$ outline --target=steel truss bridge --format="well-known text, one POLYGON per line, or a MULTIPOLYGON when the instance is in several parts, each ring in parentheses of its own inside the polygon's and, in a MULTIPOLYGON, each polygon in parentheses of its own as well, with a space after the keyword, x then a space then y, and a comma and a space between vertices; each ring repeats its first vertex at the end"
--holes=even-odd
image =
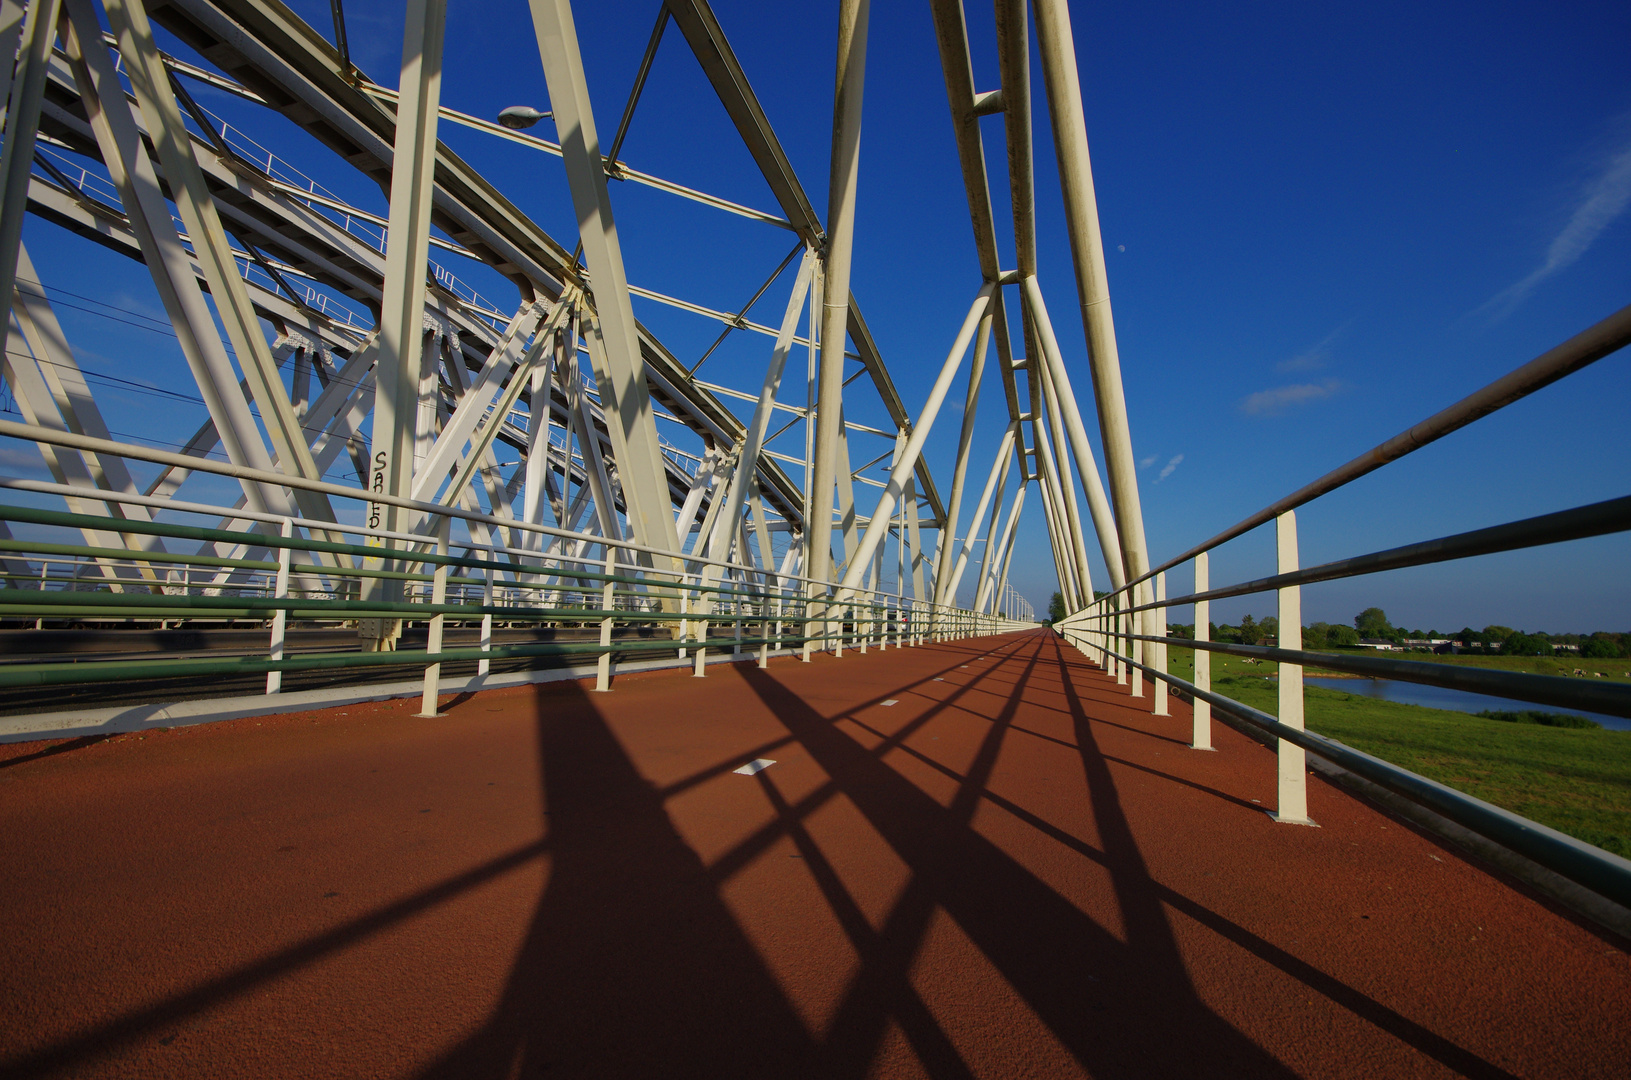
POLYGON ((706 0, 665 0, 628 102, 590 102, 569 0, 534 0, 531 9, 555 140, 530 132, 538 113, 508 109, 497 124, 440 105, 445 1, 409 0, 398 85, 375 84, 350 62, 340 0, 331 34, 267 0, 0 0, 5 143, 0 161, 0 291, 9 306, 3 380, 20 418, 0 421, 0 435, 35 448, 53 479, 0 478, 15 504, 0 508, 1 616, 11 628, 140 627, 154 649, 67 660, 13 651, 0 676, 9 694, 253 678, 270 695, 311 672, 424 669, 424 711, 435 714, 439 691, 544 662, 594 664, 603 690, 620 663, 682 660, 703 675, 711 658, 887 648, 1031 626, 1032 608, 1007 585, 1017 523, 1029 497, 1040 502, 1069 616, 1057 629, 1140 698, 1150 677, 1154 714, 1167 714, 1169 686, 1193 700, 1194 747, 1209 747, 1212 714, 1266 733, 1278 746, 1279 820, 1306 822, 1305 752, 1416 802, 1616 904, 1631 904, 1631 863, 1302 729, 1301 669, 1306 663, 1627 716, 1631 700, 1623 686, 1208 642, 1206 604, 1223 597, 1274 591, 1282 627, 1299 627, 1302 584, 1627 530, 1630 498, 1310 567, 1298 565, 1297 508, 1622 348, 1631 338, 1629 307, 1176 558, 1152 565, 1144 535, 1068 8, 1062 0, 996 2, 999 86, 978 89, 961 2, 931 2, 981 281, 923 403, 907 408, 850 289, 869 14, 864 0, 840 4, 829 207, 817 213, 706 0), (27 212, 146 266, 208 415, 170 451, 115 436, 131 426, 99 404, 21 238, 27 212), (608 178, 651 188, 793 234, 795 247, 754 298, 786 303, 780 323, 765 324, 628 282, 608 178), (618 156, 658 46, 692 52, 779 205, 767 213, 633 169, 618 156), (1068 370, 1037 272, 1033 77, 1041 76, 1088 355, 1086 372, 1068 370), (472 127, 558 157, 581 235, 552 237, 437 137, 447 124, 472 127), (670 305, 763 340, 763 380, 740 388, 707 381, 635 318, 632 297, 670 305), (244 122, 226 122, 193 98, 201 85, 294 121, 333 155, 290 163, 244 122), (1216 650, 1279 661, 1280 710, 1271 717, 1211 691, 1206 660, 1216 650), (1278 575, 1214 589, 1206 576, 1210 549, 1271 522, 1278 534, 1278 575), (955 467, 937 478, 922 450, 950 394, 965 394, 955 467), (1011 220, 998 221, 979 118, 1002 116, 1011 220), (353 205, 317 178, 353 168, 389 193, 388 215, 353 205), (163 637, 174 623, 264 636, 188 650, 163 637), (513 283, 517 301, 489 300, 459 275, 478 263, 513 283), (994 446, 975 439, 976 409, 995 395, 1009 422, 994 446), (1167 637, 1165 607, 1195 604, 1198 641, 1167 637), (1196 649, 1193 683, 1167 673, 1167 648, 1196 649), (886 429, 845 418, 863 399, 890 419, 886 429), (237 484, 231 505, 194 492, 221 477, 237 484), (1167 596, 1166 573, 1189 565, 1191 591, 1167 596), (155 26, 187 46, 189 57, 162 51, 155 26), (1110 574, 1097 592, 1088 565, 1095 549, 1110 574), (1016 261, 998 262, 999 231, 1016 261), (886 461, 886 482, 862 475, 886 461))

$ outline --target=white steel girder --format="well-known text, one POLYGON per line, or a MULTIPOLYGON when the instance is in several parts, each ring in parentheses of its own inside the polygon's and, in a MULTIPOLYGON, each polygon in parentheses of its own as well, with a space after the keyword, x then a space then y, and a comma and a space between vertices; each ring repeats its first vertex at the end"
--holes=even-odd
POLYGON ((586 260, 595 288, 595 318, 590 335, 590 351, 623 486, 628 519, 637 543, 673 551, 678 549, 668 487, 623 262, 606 184, 606 176, 569 0, 531 0, 530 6, 586 260))

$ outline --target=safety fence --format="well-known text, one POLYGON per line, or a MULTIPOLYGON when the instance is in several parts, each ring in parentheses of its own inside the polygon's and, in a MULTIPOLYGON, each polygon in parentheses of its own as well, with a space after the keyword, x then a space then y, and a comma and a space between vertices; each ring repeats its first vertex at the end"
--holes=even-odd
POLYGON ((1143 675, 1153 677, 1153 712, 1167 716, 1169 685, 1190 696, 1193 704, 1193 747, 1211 749, 1211 708, 1278 739, 1277 820, 1307 824, 1306 753, 1311 753, 1416 803, 1622 905, 1631 907, 1631 861, 1305 729, 1303 671, 1305 665, 1363 676, 1386 678, 1622 717, 1631 717, 1631 685, 1386 658, 1209 641, 1209 605, 1212 600, 1269 592, 1277 594, 1280 634, 1301 636, 1300 586, 1631 530, 1631 496, 1304 568, 1299 565, 1296 509, 1583 368, 1631 343, 1631 307, 1627 307, 1447 408, 1060 621, 1055 627, 1069 642, 1100 662, 1134 696, 1143 696, 1143 675), (1210 655, 1215 652, 1278 662, 1278 713, 1275 717, 1211 690, 1210 655), (1276 525, 1277 574, 1215 589, 1209 582, 1208 552, 1271 521, 1276 525), (1167 634, 1166 609, 1178 605, 1194 605, 1194 639, 1172 637, 1167 634), (1169 646, 1194 650, 1193 682, 1178 678, 1166 670, 1169 646), (1192 564, 1195 585, 1189 594, 1167 597, 1166 573, 1186 563, 1192 564))
MULTIPOLYGON (((1003 632, 1032 626, 871 588, 839 589, 834 583, 466 510, 188 457, 190 468, 400 506, 419 515, 418 531, 402 532, 46 482, 4 479, 2 486, 121 507, 121 517, 47 510, 18 505, 0 506, 0 627, 52 627, 108 621, 123 627, 248 620, 267 630, 266 648, 253 655, 175 657, 150 653, 91 660, 0 660, 0 689, 265 674, 267 693, 280 693, 284 671, 423 667, 425 713, 435 713, 442 663, 476 661, 479 679, 496 659, 549 664, 595 663, 598 689, 607 690, 619 657, 670 653, 704 675, 709 654, 755 655, 762 666, 772 654, 863 651, 1003 632), (289 654, 289 629, 296 622, 358 631, 356 649, 289 654), (587 639, 496 643, 494 623, 511 628, 549 628, 587 639), (155 520, 157 510, 229 520, 236 528, 195 526, 155 520), (444 647, 447 630, 480 628, 479 646, 444 647), (404 628, 418 623, 426 632, 424 648, 398 648, 404 628), (453 524, 462 523, 470 535, 453 542, 453 524)), ((1 431, 89 451, 168 462, 167 452, 0 421, 1 431)))

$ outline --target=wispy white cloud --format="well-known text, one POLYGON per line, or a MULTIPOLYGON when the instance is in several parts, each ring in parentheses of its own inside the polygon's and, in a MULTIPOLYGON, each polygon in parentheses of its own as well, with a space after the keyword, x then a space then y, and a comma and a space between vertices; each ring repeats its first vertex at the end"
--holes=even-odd
POLYGON ((1158 461, 1158 457, 1153 455, 1139 460, 1138 465, 1139 469, 1144 469, 1150 467, 1158 461))
POLYGON ((1350 323, 1345 323, 1332 331, 1322 340, 1301 354, 1283 360, 1276 364, 1276 370, 1283 373, 1321 370, 1327 366, 1331 357, 1331 347, 1335 341, 1347 328, 1350 323))
POLYGON ((1331 397, 1341 392, 1345 387, 1341 380, 1329 379, 1322 383, 1295 384, 1272 388, 1254 393, 1243 399, 1240 405, 1241 411, 1251 416, 1268 416, 1279 415, 1293 408, 1331 397))
POLYGON ((1623 214, 1631 203, 1631 140, 1627 140, 1608 156, 1607 163, 1582 190, 1580 199, 1564 227, 1552 240, 1541 263, 1526 276, 1497 294, 1478 309, 1479 313, 1489 313, 1498 319, 1511 312, 1541 282, 1565 269, 1581 258, 1607 227, 1623 214))
POLYGON ((1171 458, 1161 471, 1156 479, 1155 483, 1159 484, 1173 474, 1173 473, 1184 460, 1184 455, 1180 453, 1171 458))

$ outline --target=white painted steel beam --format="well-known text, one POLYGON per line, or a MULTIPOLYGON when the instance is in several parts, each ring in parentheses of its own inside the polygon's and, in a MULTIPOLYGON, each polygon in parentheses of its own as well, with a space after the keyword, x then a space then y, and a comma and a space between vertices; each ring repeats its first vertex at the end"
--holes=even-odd
MULTIPOLYGON (((995 285, 987 283, 980 291, 968 313, 898 461, 892 469, 888 485, 881 496, 852 565, 847 570, 841 583, 842 588, 851 589, 857 586, 866 561, 881 542, 895 504, 905 490, 907 475, 913 472, 953 378, 984 314, 988 310, 995 285)), ((916 519, 916 500, 909 499, 909 518, 916 519)))
MULTIPOLYGON (((1134 456, 1127 416, 1092 171, 1070 14, 1065 0, 1033 0, 1039 50, 1044 76, 1071 245, 1113 505, 1122 548, 1126 581, 1139 577, 1149 569, 1134 456)), ((1062 398, 1075 402, 1061 364, 1054 377, 1062 398)), ((1067 422, 1072 406, 1066 406, 1067 422)))
MULTIPOLYGON (((6 103, 5 140, 0 149, 0 305, 10 306, 18 265, 18 257, 40 113, 52 49, 57 37, 61 0, 32 0, 19 26, 20 11, 14 0, 6 0, 0 11, 0 67, 5 68, 4 85, 0 87, 0 102, 6 103)), ((0 307, 0 330, 5 328, 4 312, 8 307, 0 307)))
MULTIPOLYGON (((390 212, 371 436, 369 490, 402 498, 411 497, 419 382, 424 360, 424 307, 436 152, 446 0, 407 0, 401 70, 402 93, 398 103, 390 191, 390 212)), ((369 526, 406 531, 397 508, 387 503, 370 503, 369 526)), ((399 591, 386 586, 388 595, 399 591)))
POLYGON ((829 196, 820 338, 821 351, 816 409, 814 458, 809 518, 809 577, 825 581, 831 574, 832 503, 838 470, 839 442, 842 436, 842 403, 846 332, 848 322, 855 205, 858 182, 861 124, 868 36, 869 0, 840 0, 838 28, 837 73, 833 118, 829 196))
POLYGON ((595 318, 590 338, 602 347, 590 351, 597 363, 596 378, 622 481, 630 526, 640 544, 674 550, 678 547, 670 498, 621 252, 606 185, 606 177, 569 0, 531 0, 530 6, 584 251, 594 288, 595 318))

